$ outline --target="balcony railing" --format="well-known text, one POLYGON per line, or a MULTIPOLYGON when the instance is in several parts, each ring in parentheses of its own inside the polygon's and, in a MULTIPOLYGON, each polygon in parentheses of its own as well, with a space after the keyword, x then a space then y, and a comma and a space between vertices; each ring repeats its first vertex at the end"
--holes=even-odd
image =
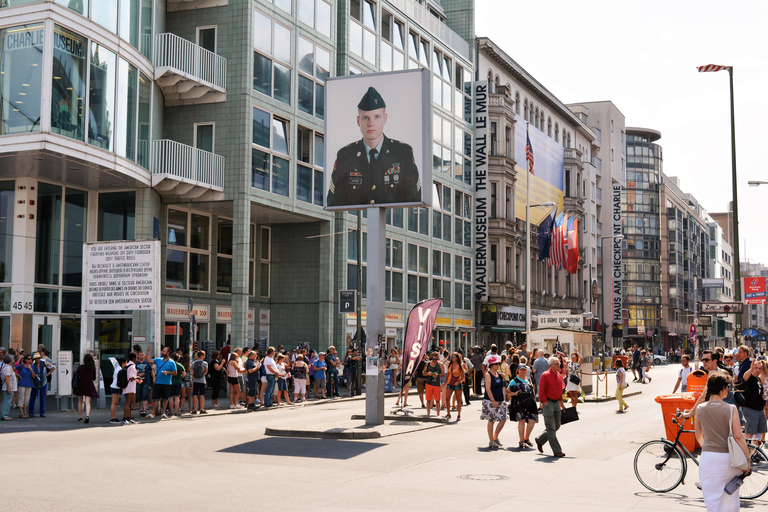
POLYGON ((152 150, 151 163, 152 175, 161 178, 171 178, 185 183, 222 191, 224 187, 225 157, 167 139, 152 141, 152 150))
POLYGON ((226 91, 227 60, 224 58, 172 33, 155 34, 154 63, 156 68, 155 77, 165 94, 173 100, 182 100, 198 99, 210 92, 221 95, 226 91))

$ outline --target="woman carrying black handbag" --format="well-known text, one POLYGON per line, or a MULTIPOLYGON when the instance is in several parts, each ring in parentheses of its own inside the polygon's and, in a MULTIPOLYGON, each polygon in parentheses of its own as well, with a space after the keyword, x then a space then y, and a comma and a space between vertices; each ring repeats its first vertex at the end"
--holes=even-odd
POLYGON ((582 358, 577 349, 574 349, 574 351, 571 355, 571 360, 567 365, 567 369, 568 375, 565 389, 571 401, 572 406, 575 408, 578 404, 578 400, 581 390, 580 384, 582 375, 581 368, 582 358))
POLYGON ((518 425, 519 441, 519 448, 522 449, 533 446, 529 439, 531 433, 538 420, 538 414, 532 384, 528 379, 528 367, 522 364, 517 367, 517 375, 510 382, 508 388, 512 398, 509 407, 509 416, 512 421, 516 421, 518 425))

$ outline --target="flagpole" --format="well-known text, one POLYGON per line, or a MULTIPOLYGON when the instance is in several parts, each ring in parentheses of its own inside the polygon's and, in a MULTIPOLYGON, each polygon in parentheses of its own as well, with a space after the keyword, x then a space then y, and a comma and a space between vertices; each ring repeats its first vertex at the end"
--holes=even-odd
MULTIPOLYGON (((531 250, 530 215, 530 188, 531 174, 528 170, 526 177, 526 268, 525 299, 525 328, 526 336, 525 341, 530 341, 531 317, 531 274, 530 270, 531 262, 531 250)), ((526 126, 526 135, 528 132, 528 126, 526 126)))
MULTIPOLYGON (((735 293, 734 302, 742 302, 742 286, 740 272, 740 262, 738 216, 737 177, 736 157, 735 134, 734 101, 733 70, 733 65, 728 68, 730 83, 730 103, 731 125, 732 165, 732 188, 733 206, 732 227, 733 231, 732 244, 734 255, 735 293)), ((735 342, 739 339, 739 333, 742 328, 742 316, 739 312, 735 318, 737 328, 734 333, 735 342)))

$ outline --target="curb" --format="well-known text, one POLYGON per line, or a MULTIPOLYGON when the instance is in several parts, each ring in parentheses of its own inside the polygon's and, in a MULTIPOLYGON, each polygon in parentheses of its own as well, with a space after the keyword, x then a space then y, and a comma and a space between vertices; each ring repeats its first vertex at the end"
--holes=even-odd
POLYGON ((314 438, 327 439, 344 439, 349 440, 372 439, 377 439, 382 437, 380 432, 376 431, 365 432, 343 431, 336 432, 297 430, 265 427, 265 435, 269 436, 288 437, 314 438))
MULTIPOLYGON (((384 415, 384 421, 399 421, 418 422, 427 423, 425 422, 434 423, 447 424, 450 422, 447 418, 432 416, 428 417, 424 416, 384 415)), ((357 414, 351 416, 351 420, 365 420, 367 416, 357 414)))

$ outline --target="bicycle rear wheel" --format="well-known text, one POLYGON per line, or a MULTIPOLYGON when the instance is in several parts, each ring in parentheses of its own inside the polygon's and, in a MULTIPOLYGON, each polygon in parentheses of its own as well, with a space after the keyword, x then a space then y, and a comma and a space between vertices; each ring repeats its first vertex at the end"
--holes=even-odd
POLYGON ((680 484, 686 474, 686 465, 684 457, 677 447, 671 442, 659 440, 654 440, 643 445, 637 452, 634 459, 634 469, 636 476, 642 485, 653 492, 667 492, 672 490, 680 484))
POLYGON ((751 499, 756 498, 764 494, 768 488, 768 458, 765 453, 759 448, 754 448, 750 446, 750 451, 751 455, 750 460, 752 473, 744 479, 743 483, 739 489, 739 495, 741 499, 751 499))

